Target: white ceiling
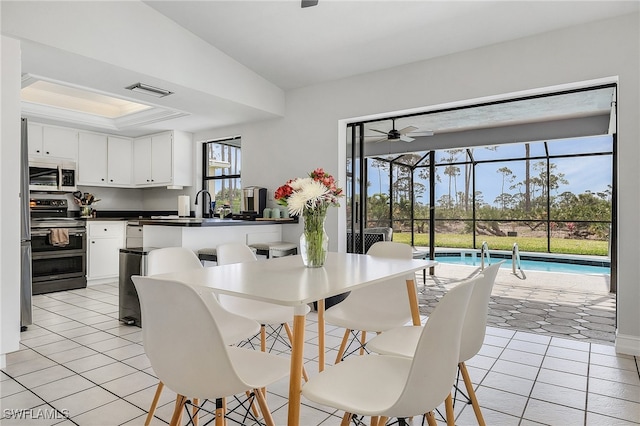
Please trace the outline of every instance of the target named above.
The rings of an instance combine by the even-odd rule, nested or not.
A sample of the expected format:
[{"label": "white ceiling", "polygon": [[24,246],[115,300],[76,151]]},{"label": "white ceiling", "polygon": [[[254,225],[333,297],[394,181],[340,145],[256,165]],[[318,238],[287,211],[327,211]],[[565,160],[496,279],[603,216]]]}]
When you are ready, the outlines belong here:
[{"label": "white ceiling", "polygon": [[[405,1],[397,0],[375,1],[352,1],[320,0],[318,6],[302,9],[299,0],[264,1],[167,1],[147,1],[149,26],[160,22],[154,11],[216,48],[284,91],[383,69],[519,38],[556,29],[638,11],[640,2],[635,1]],[[10,2],[3,0],[0,4],[2,8],[2,33],[23,40],[23,72],[147,103],[158,103],[189,115],[119,132],[132,137],[152,129],[174,128],[191,132],[274,117],[278,114],[211,93],[185,81],[164,81],[156,74],[98,59],[98,48],[93,57],[77,53],[87,49],[90,26],[77,27],[60,22],[67,34],[50,38],[63,41],[55,45],[40,33],[31,37],[28,27],[41,29],[51,24],[44,16],[32,18],[41,8],[33,8],[33,2]],[[177,93],[159,101],[123,91],[124,86],[138,81],[169,89]],[[138,1],[118,3],[123,12],[111,25],[114,31],[132,23],[124,9]],[[127,45],[114,38],[114,52],[127,50]],[[96,3],[79,1],[64,4],[65,9]],[[157,42],[157,57],[162,56],[167,47]],[[41,2],[48,7],[54,7],[58,2]],[[185,52],[195,47],[184,45]],[[140,40],[148,36],[140,31]],[[138,40],[128,40],[133,47]]]},{"label": "white ceiling", "polygon": [[319,0],[318,6],[302,9],[299,0],[283,1],[146,1],[147,4],[283,89],[297,88],[387,68],[515,39],[556,29],[602,19],[638,10],[638,2],[592,1],[437,1],[429,0],[415,1],[395,0],[371,1]]}]

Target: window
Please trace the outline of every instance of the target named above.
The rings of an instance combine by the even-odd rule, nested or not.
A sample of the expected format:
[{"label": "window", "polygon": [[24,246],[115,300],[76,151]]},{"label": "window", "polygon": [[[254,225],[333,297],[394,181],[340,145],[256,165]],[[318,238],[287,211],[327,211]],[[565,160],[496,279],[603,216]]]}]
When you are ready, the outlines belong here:
[{"label": "window", "polygon": [[[234,138],[207,142],[203,144],[203,189],[208,190],[215,204],[214,210],[216,214],[224,206],[230,206],[232,213],[239,213],[241,208],[241,158],[240,137]],[[203,214],[207,213],[206,206],[202,205]]]}]

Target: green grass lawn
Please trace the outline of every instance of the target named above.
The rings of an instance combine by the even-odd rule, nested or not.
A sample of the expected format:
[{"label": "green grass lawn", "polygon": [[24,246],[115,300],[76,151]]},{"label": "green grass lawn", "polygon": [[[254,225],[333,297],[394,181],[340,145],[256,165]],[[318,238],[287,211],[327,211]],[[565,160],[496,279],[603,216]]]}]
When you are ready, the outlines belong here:
[{"label": "green grass lawn", "polygon": [[[608,241],[602,241],[570,239],[551,238],[551,251],[554,253],[586,255],[608,256]],[[515,241],[518,245],[520,252],[547,252],[547,238],[523,237],[509,237],[485,236],[481,239],[477,239],[477,248],[479,248],[483,241],[487,242],[490,250],[511,250]],[[472,236],[468,234],[463,235],[457,234],[441,234],[436,234],[436,246],[450,248],[472,248]],[[415,233],[414,246],[429,246],[429,234],[419,234]],[[411,243],[411,233],[393,233],[393,241],[409,244]]]}]

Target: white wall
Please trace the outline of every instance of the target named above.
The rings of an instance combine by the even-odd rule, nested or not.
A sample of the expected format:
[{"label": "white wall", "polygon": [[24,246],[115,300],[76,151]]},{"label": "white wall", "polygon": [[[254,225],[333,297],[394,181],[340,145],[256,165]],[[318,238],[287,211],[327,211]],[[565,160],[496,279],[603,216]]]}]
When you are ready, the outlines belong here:
[{"label": "white wall", "polygon": [[[616,344],[618,351],[640,355],[640,287],[638,283],[640,250],[640,229],[637,219],[640,215],[638,187],[640,183],[639,121],[640,113],[639,100],[640,50],[639,13],[574,27],[395,68],[287,92],[285,117],[232,128],[196,133],[196,140],[241,134],[243,150],[243,185],[259,183],[272,191],[288,179],[306,174],[316,167],[323,167],[344,182],[344,156],[338,141],[341,133],[337,122],[342,119],[416,108],[613,76],[619,76],[618,112],[619,228],[618,338]],[[326,223],[333,251],[338,248],[339,236],[344,234],[344,215],[333,208]],[[300,227],[286,226],[283,231],[284,238],[294,242],[301,231]]]},{"label": "white wall", "polygon": [[20,113],[20,97],[21,65],[20,46],[17,40],[1,36],[0,53],[1,61],[0,82],[0,194],[0,255],[0,368],[4,368],[6,364],[5,354],[19,349],[20,319],[20,169],[20,140],[21,136]]}]

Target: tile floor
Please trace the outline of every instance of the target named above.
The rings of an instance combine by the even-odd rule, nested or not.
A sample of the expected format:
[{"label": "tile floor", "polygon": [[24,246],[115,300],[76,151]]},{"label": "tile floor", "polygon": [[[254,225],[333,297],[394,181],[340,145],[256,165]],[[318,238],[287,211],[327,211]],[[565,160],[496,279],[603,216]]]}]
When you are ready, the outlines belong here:
[{"label": "tile floor", "polygon": [[[34,297],[34,325],[22,333],[21,350],[7,355],[7,366],[0,374],[0,408],[2,425],[142,425],[157,383],[142,346],[140,329],[118,323],[118,285],[112,284]],[[467,363],[488,425],[640,425],[640,379],[637,357],[615,355],[613,346],[500,327],[488,327],[484,346],[479,354]],[[341,414],[303,400],[301,425],[338,425]],[[278,425],[286,424],[286,398],[289,383],[285,380],[269,388],[268,401]],[[317,338],[315,316],[312,312],[308,321],[305,350],[307,372],[317,371]],[[167,424],[171,415],[175,394],[165,389],[153,425]],[[458,401],[455,407],[456,425],[475,425],[476,421],[470,406]],[[327,327],[328,362],[333,361],[343,330]]]}]

